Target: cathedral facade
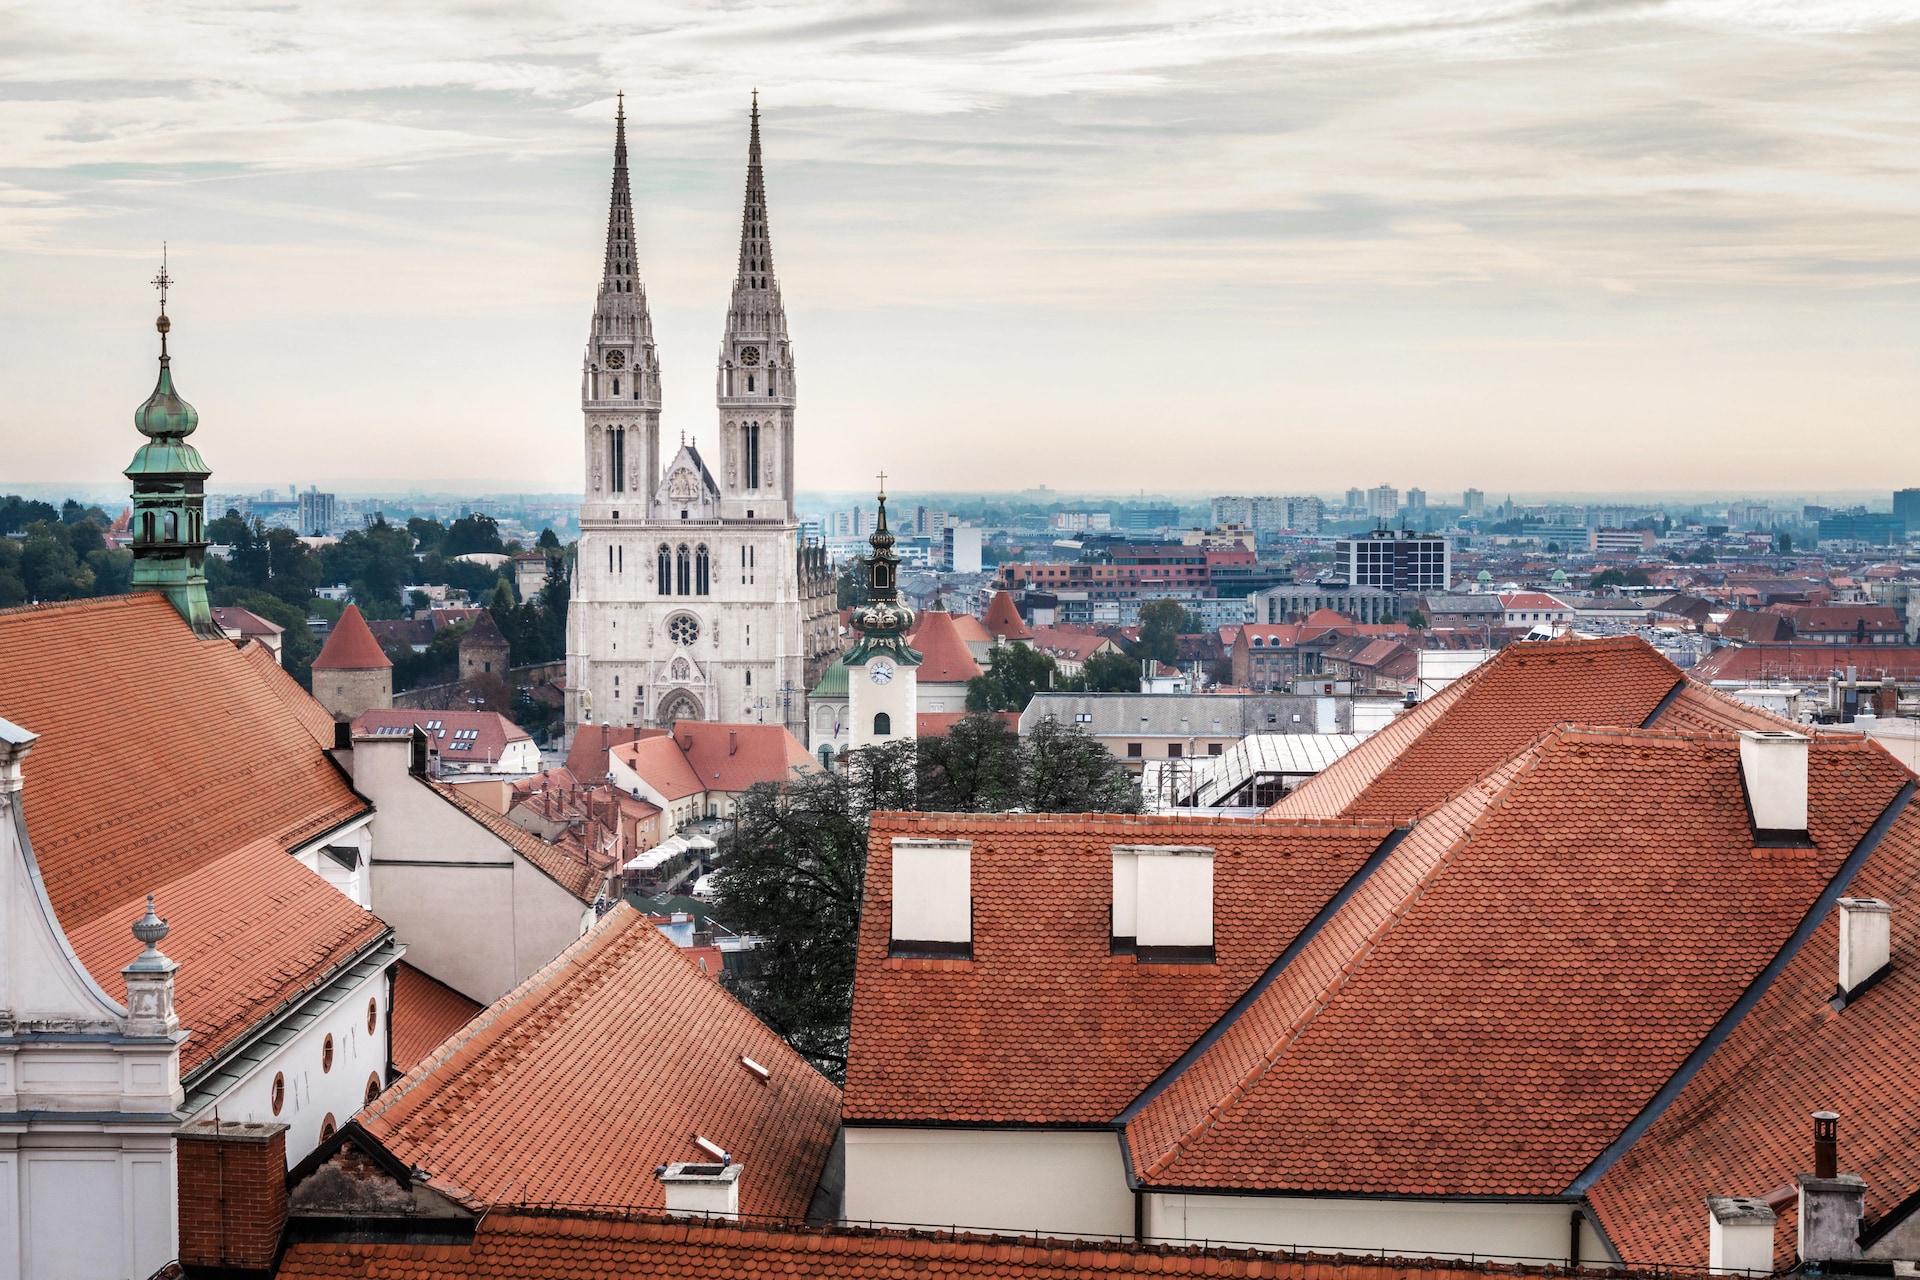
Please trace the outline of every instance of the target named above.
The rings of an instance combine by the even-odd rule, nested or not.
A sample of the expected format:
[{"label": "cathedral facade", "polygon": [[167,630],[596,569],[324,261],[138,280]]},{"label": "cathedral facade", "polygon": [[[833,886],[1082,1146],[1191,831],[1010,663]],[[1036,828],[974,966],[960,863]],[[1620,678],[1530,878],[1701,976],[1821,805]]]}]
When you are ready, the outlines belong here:
[{"label": "cathedral facade", "polygon": [[737,266],[716,372],[717,447],[711,460],[683,437],[671,457],[661,462],[661,384],[645,290],[638,273],[623,112],[617,116],[614,169],[602,280],[585,354],[581,389],[585,437],[585,484],[568,622],[566,717],[569,738],[581,723],[669,728],[677,719],[780,724],[804,734],[806,689],[838,651],[838,620],[832,574],[822,548],[802,542],[794,506],[796,380],[794,358],[771,256],[756,100],[751,116],[747,180]]}]

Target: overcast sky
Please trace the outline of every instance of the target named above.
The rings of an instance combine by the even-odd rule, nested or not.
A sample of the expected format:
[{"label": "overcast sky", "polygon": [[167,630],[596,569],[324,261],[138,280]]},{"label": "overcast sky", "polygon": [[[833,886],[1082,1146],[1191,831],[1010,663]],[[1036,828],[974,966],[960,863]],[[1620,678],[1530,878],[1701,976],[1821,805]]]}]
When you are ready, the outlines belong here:
[{"label": "overcast sky", "polygon": [[1076,3],[1071,0],[885,0],[873,3],[141,3],[0,4],[0,482],[111,480],[137,444],[129,417],[154,380],[153,276],[162,239],[172,242],[177,383],[198,409],[214,484],[454,482],[561,490],[580,487],[579,373],[604,236],[615,89],[627,92],[641,258],[662,356],[666,434],[712,439],[714,366],[738,232],[749,89],[761,90],[773,250],[798,354],[801,486],[853,490],[881,466],[904,488],[1025,487],[1298,492],[1380,483],[1511,490],[1888,488],[1920,482],[1920,27],[1912,1],[1633,0]]}]

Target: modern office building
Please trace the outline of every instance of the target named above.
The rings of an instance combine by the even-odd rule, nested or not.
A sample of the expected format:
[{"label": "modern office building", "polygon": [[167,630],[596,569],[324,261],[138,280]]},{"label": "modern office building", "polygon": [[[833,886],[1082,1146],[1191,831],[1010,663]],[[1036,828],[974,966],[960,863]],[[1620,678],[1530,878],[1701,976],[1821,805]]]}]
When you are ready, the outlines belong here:
[{"label": "modern office building", "polygon": [[1400,594],[1448,591],[1451,578],[1450,548],[1444,536],[1418,534],[1408,530],[1379,529],[1362,536],[1340,540],[1335,544],[1336,558],[1345,568],[1346,580],[1354,586],[1375,587]]}]

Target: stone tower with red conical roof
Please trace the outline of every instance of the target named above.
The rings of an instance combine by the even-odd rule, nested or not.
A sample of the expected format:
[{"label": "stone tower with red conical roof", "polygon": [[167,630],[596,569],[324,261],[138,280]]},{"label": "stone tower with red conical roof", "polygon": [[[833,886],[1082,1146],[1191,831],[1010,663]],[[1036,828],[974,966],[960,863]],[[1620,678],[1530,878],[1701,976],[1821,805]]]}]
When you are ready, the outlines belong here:
[{"label": "stone tower with red conical roof", "polygon": [[312,690],[315,698],[339,721],[351,721],[369,709],[389,709],[392,705],[392,664],[378,644],[357,607],[349,603],[330,632],[324,646],[312,665]]}]

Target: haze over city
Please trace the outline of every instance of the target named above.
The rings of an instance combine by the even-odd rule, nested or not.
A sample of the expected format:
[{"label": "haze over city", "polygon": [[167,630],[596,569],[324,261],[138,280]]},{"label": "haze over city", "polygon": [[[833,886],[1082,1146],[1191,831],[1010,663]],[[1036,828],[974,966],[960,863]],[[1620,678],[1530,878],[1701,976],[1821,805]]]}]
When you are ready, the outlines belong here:
[{"label": "haze over city", "polygon": [[661,348],[664,430],[712,442],[713,359],[733,270],[749,90],[761,91],[773,244],[803,382],[797,481],[805,489],[852,490],[877,461],[906,489],[1216,490],[1222,465],[1271,490],[1329,491],[1386,477],[1436,490],[1826,492],[1873,488],[1869,473],[1910,465],[1920,391],[1911,236],[1919,27],[1900,5],[1325,3],[1278,12],[1194,4],[598,6],[194,6],[159,22],[131,4],[0,11],[0,259],[6,480],[96,486],[125,466],[126,414],[150,386],[158,242],[171,241],[177,370],[220,484],[325,479],[343,489],[406,477],[576,491],[581,343],[601,259],[615,90],[628,102],[639,259]]}]

